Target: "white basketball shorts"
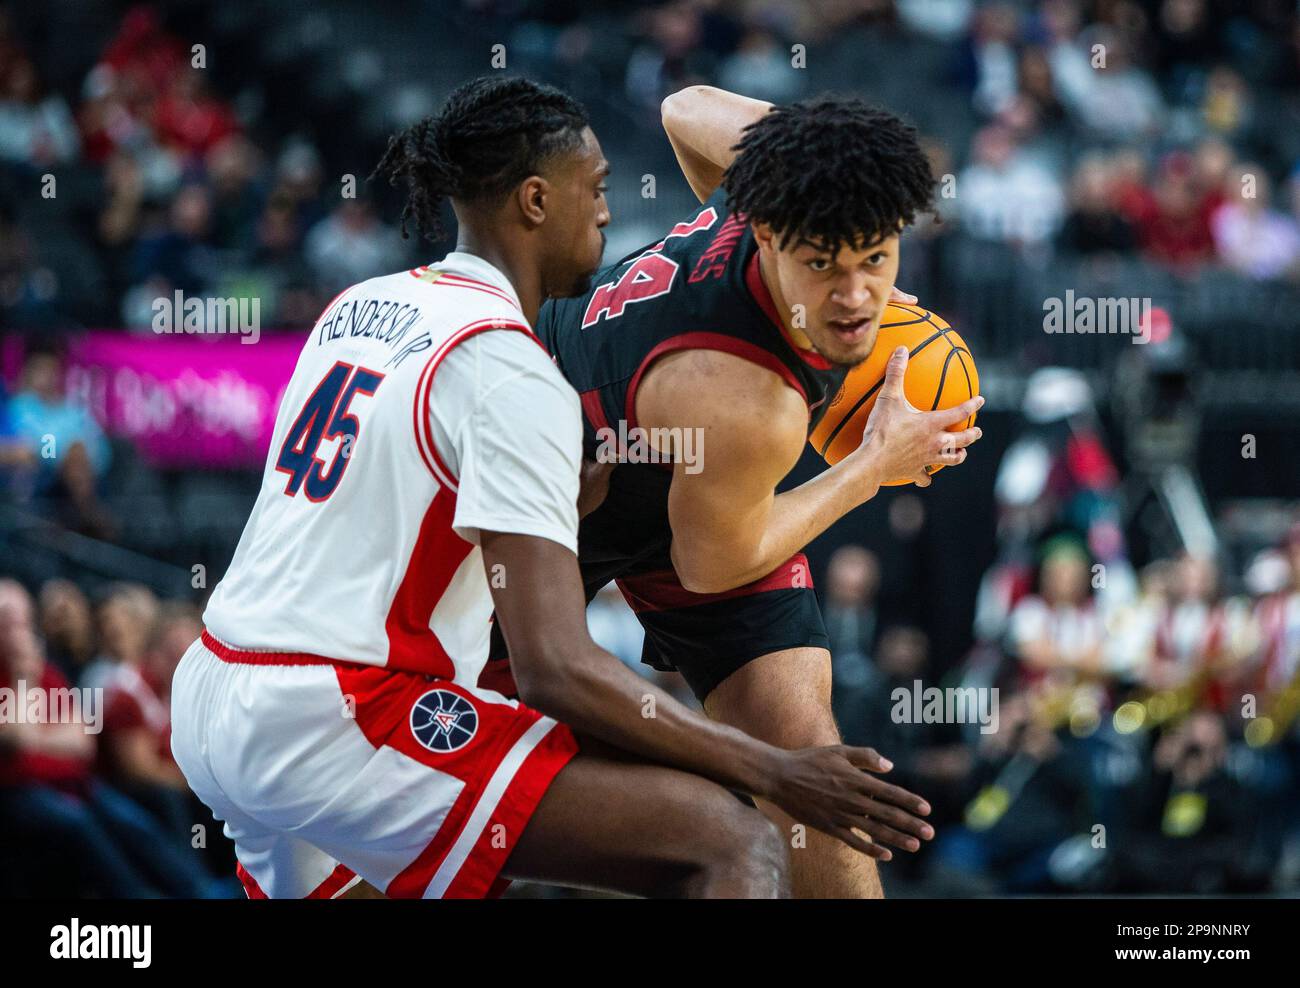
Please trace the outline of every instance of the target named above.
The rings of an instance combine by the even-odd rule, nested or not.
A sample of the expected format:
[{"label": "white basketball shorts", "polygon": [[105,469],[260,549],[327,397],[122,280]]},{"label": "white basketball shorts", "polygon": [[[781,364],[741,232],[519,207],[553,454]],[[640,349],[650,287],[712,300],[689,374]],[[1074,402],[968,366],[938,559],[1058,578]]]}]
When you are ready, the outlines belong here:
[{"label": "white basketball shorts", "polygon": [[569,728],[497,693],[427,676],[301,654],[241,650],[225,645],[206,632],[186,652],[175,674],[172,695],[172,750],[192,789],[224,824],[224,831],[235,844],[240,877],[250,898],[338,897],[363,878],[391,898],[485,897],[504,889],[498,874],[553,778],[578,750]]}]

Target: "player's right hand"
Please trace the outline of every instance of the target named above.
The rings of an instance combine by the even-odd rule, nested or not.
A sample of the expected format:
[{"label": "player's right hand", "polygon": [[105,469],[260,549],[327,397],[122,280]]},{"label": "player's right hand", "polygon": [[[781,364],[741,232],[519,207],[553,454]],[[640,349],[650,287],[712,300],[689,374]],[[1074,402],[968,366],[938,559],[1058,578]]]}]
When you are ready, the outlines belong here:
[{"label": "player's right hand", "polygon": [[930,840],[935,831],[922,817],[930,812],[930,805],[920,797],[869,774],[887,772],[892,765],[872,749],[843,746],[828,746],[784,752],[776,771],[775,784],[766,797],[797,821],[837,838],[862,853],[881,860],[891,860],[892,852],[883,844],[909,851],[918,851],[921,839]]},{"label": "player's right hand", "polygon": [[983,396],[976,396],[948,410],[920,411],[911,405],[904,394],[904,379],[908,358],[907,348],[900,345],[890,357],[879,395],[869,417],[861,445],[854,455],[865,455],[878,482],[907,477],[921,487],[929,486],[931,479],[925,468],[931,465],[956,465],[966,460],[966,448],[982,437],[982,429],[975,427],[951,433],[947,428],[969,418],[984,404]]}]

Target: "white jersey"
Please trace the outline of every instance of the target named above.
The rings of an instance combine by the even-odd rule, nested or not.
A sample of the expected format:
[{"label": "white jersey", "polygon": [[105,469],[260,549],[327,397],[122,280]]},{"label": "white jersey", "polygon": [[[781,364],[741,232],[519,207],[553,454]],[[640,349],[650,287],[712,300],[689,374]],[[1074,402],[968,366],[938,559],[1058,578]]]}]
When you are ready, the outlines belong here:
[{"label": "white jersey", "polygon": [[507,277],[479,257],[455,252],[438,264],[373,279],[348,288],[326,308],[306,341],[280,407],[258,497],[226,576],[214,591],[203,620],[212,636],[239,649],[306,654],[434,675],[473,686],[487,658],[492,602],[477,538],[480,529],[546,537],[576,551],[581,427],[580,401],[529,328]]}]

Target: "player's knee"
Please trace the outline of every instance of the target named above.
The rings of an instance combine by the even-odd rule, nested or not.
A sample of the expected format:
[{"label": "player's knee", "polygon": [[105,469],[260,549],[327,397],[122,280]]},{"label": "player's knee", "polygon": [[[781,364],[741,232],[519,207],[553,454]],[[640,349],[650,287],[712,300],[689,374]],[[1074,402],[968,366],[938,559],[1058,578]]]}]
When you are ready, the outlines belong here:
[{"label": "player's knee", "polygon": [[789,749],[841,744],[841,736],[829,703],[811,700],[799,704],[786,711],[779,717],[760,717],[750,726],[744,728],[761,740],[778,747]]},{"label": "player's knee", "polygon": [[790,893],[790,842],[779,826],[761,813],[755,812],[752,816],[751,852],[749,861],[754,887],[754,895],[773,898],[788,897]]},{"label": "player's knee", "polygon": [[734,806],[715,817],[719,839],[704,843],[700,865],[705,883],[718,887],[725,887],[731,896],[744,898],[776,898],[788,895],[789,881],[789,859],[787,843],[779,828],[759,811],[733,799]]},{"label": "player's knee", "polygon": [[775,898],[789,896],[789,855],[788,844],[778,826],[762,814],[756,811],[747,814],[742,840],[746,852],[734,863],[738,874],[747,887],[743,895],[754,898]]}]

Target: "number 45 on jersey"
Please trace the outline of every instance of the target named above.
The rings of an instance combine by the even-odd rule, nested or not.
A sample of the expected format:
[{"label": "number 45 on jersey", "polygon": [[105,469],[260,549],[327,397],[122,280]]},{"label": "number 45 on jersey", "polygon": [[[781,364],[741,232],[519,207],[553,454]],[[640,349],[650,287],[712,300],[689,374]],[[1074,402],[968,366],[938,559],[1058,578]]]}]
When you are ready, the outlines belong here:
[{"label": "number 45 on jersey", "polygon": [[[331,368],[306,401],[286,435],[276,462],[276,471],[289,475],[284,494],[294,498],[301,489],[310,502],[320,502],[329,498],[337,487],[355,450],[361,423],[349,409],[357,394],[373,396],[385,375],[340,361]],[[342,437],[328,464],[318,456],[321,444]]]}]

